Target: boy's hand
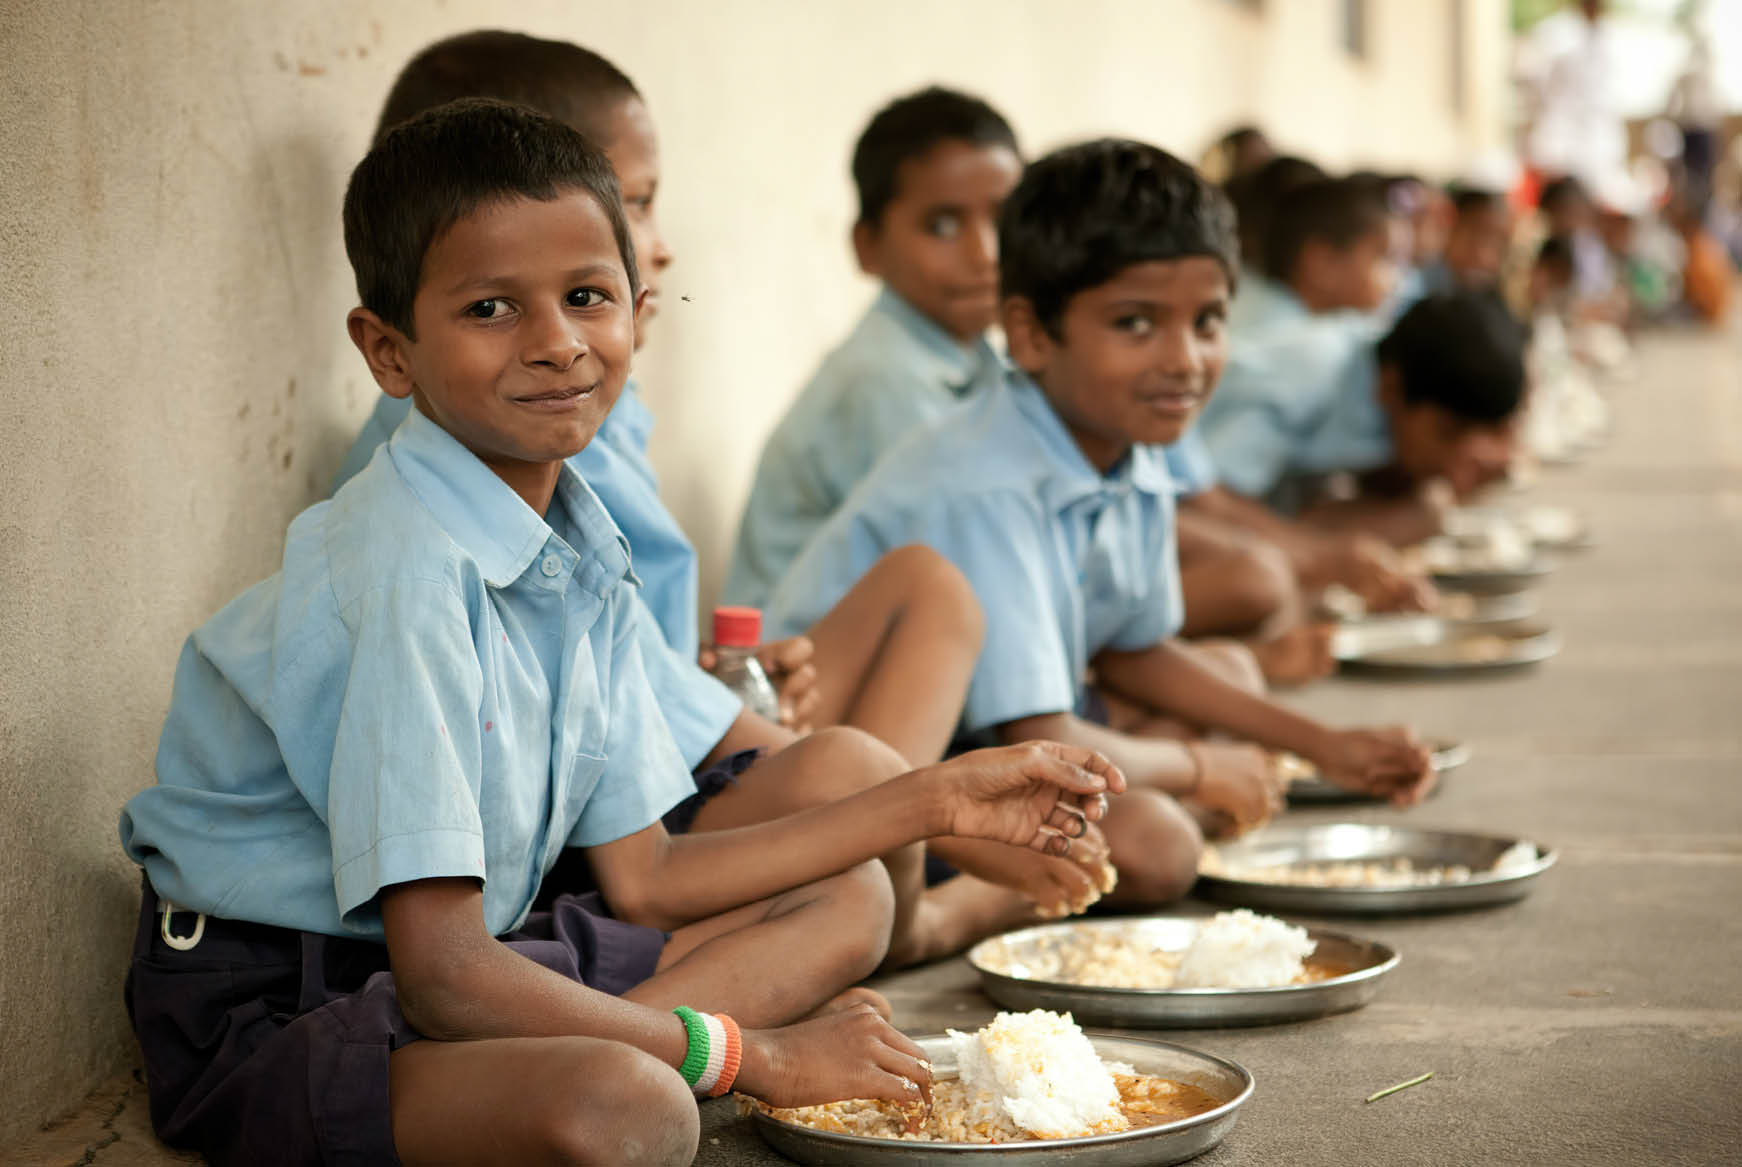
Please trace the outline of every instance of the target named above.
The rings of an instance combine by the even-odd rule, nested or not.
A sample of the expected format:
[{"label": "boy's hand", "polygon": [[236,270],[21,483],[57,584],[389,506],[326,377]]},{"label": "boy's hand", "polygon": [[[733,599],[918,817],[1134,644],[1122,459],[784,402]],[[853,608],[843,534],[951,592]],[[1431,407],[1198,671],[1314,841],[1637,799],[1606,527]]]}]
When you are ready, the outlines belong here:
[{"label": "boy's hand", "polygon": [[1214,743],[1196,742],[1191,746],[1202,767],[1199,785],[1190,797],[1231,819],[1231,835],[1238,836],[1264,825],[1282,808],[1287,783],[1271,754],[1257,746],[1237,743]]},{"label": "boy's hand", "polygon": [[817,688],[817,669],[812,660],[815,646],[808,636],[801,635],[761,645],[755,654],[778,692],[780,709],[780,724],[799,735],[807,734],[813,728],[812,723],[821,695]]},{"label": "boy's hand", "polygon": [[960,838],[939,838],[928,845],[937,855],[970,876],[1017,891],[1035,905],[1041,918],[1058,918],[1083,912],[1109,890],[1115,879],[1110,863],[1110,849],[1099,827],[1089,823],[1085,834],[1073,842],[1068,857],[1058,858],[1005,844]]},{"label": "boy's hand", "polygon": [[1344,788],[1389,799],[1395,806],[1406,807],[1419,803],[1431,789],[1438,776],[1432,767],[1430,751],[1408,730],[1401,727],[1375,730],[1348,730],[1331,733],[1329,746],[1322,755],[1313,759],[1324,779]]},{"label": "boy's hand", "polygon": [[922,771],[941,788],[942,829],[936,833],[1003,842],[1061,857],[1071,853],[1073,841],[1085,837],[1089,824],[1103,817],[1107,808],[1105,794],[1125,791],[1125,777],[1106,757],[1092,750],[1045,740],[967,753]]},{"label": "boy's hand", "polygon": [[[815,646],[809,637],[801,635],[761,645],[756,651],[758,661],[776,689],[779,702],[779,725],[803,737],[814,728],[812,719],[822,696],[816,687],[817,671],[812,659]],[[718,661],[713,647],[704,643],[698,650],[698,665],[705,671],[712,671]]]},{"label": "boy's hand", "polygon": [[850,1099],[885,1099],[904,1104],[930,1100],[931,1071],[924,1050],[891,1026],[869,1003],[834,1012],[778,1029],[742,1031],[742,1062],[735,1089],[777,1107],[797,1107]]},{"label": "boy's hand", "polygon": [[1437,593],[1430,581],[1421,573],[1410,569],[1391,546],[1373,536],[1357,533],[1340,539],[1334,557],[1334,579],[1359,595],[1370,612],[1430,611],[1438,604]]}]

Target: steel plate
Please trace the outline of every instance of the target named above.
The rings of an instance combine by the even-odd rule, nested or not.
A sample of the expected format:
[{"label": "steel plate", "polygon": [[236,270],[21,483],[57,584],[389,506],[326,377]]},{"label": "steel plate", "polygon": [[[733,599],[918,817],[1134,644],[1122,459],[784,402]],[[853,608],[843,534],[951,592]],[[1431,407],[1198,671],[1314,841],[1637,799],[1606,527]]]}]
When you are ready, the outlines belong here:
[{"label": "steel plate", "polygon": [[1381,981],[1399,962],[1398,954],[1388,946],[1332,932],[1308,929],[1317,946],[1309,960],[1346,971],[1335,977],[1308,984],[1261,988],[1142,989],[1097,987],[1044,979],[1048,952],[1082,934],[1123,934],[1168,951],[1183,952],[1192,942],[1203,920],[1175,916],[1070,921],[1037,926],[979,943],[967,955],[981,978],[983,991],[1000,1005],[1012,1010],[1046,1009],[1071,1012],[1079,1022],[1126,1028],[1199,1028],[1260,1025],[1302,1020],[1352,1010],[1367,1004],[1377,992]]},{"label": "steel plate", "polygon": [[[1093,1165],[1097,1167],[1135,1167],[1181,1163],[1218,1145],[1234,1127],[1240,1109],[1255,1090],[1252,1074],[1236,1062],[1176,1044],[1151,1039],[1090,1033],[1090,1039],[1104,1060],[1126,1062],[1142,1073],[1187,1082],[1222,1100],[1222,1106],[1189,1119],[1112,1134],[1073,1139],[1024,1141],[998,1144],[972,1144],[906,1141],[830,1133],[780,1121],[757,1109],[751,1116],[756,1130],[773,1149],[797,1162],[825,1167],[928,1167],[947,1163],[954,1167],[1041,1167],[1045,1165]],[[953,1072],[953,1052],[945,1034],[914,1037],[927,1052],[937,1074]]]},{"label": "steel plate", "polygon": [[1522,840],[1518,838],[1389,826],[1344,823],[1296,827],[1269,827],[1217,848],[1224,868],[1229,869],[1404,858],[1423,866],[1463,865],[1476,873],[1469,881],[1403,888],[1321,887],[1262,882],[1233,875],[1201,875],[1195,889],[1206,898],[1264,910],[1310,914],[1383,914],[1458,909],[1511,902],[1529,894],[1537,878],[1555,864],[1559,854],[1537,842],[1538,859],[1530,866],[1501,874],[1487,871],[1501,854]]},{"label": "steel plate", "polygon": [[[1430,641],[1419,635],[1413,643],[1388,642],[1378,638],[1338,641],[1345,629],[1333,635],[1333,650],[1343,667],[1364,671],[1392,671],[1452,675],[1506,670],[1537,664],[1557,654],[1562,644],[1558,633],[1546,625],[1529,620],[1490,625],[1454,625],[1445,627],[1444,637]],[[1494,655],[1475,655],[1476,645],[1502,641]]]}]

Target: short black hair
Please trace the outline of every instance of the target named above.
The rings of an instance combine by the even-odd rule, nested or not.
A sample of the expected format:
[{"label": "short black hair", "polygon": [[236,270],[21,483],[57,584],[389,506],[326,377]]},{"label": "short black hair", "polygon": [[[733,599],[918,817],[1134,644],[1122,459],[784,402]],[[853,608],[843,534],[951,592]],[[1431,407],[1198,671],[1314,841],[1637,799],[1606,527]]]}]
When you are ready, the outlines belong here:
[{"label": "short black hair", "polygon": [[455,222],[488,204],[516,198],[550,201],[565,192],[584,191],[597,201],[609,219],[631,289],[639,289],[639,279],[615,174],[604,154],[573,128],[542,113],[500,101],[476,98],[447,103],[401,124],[369,151],[350,176],[343,207],[344,241],[363,306],[413,339],[412,309],[428,248]]},{"label": "short black hair", "polygon": [[1542,187],[1539,195],[1538,206],[1544,213],[1551,213],[1560,206],[1577,202],[1590,202],[1590,196],[1583,183],[1577,178],[1571,175],[1566,175],[1551,180]]},{"label": "short black hair", "polygon": [[543,39],[504,30],[479,30],[446,38],[422,50],[401,70],[384,104],[374,136],[376,144],[394,127],[432,108],[466,97],[488,97],[532,108],[565,123],[603,145],[603,117],[622,99],[640,96],[633,83],[620,69],[598,54],[569,42]]},{"label": "short black hair", "polygon": [[1042,326],[1054,334],[1070,297],[1105,283],[1133,264],[1203,256],[1220,261],[1232,287],[1238,276],[1238,250],[1233,209],[1220,191],[1185,162],[1156,147],[1129,139],[1102,139],[1060,149],[1031,164],[1003,206],[999,227],[1002,294],[1027,298]]},{"label": "short black hair", "polygon": [[1569,282],[1573,279],[1576,269],[1575,254],[1570,238],[1563,235],[1551,235],[1544,239],[1533,260],[1533,266],[1543,267],[1552,272],[1558,279]]},{"label": "short black hair", "polygon": [[1251,267],[1261,268],[1264,243],[1275,208],[1288,191],[1306,183],[1327,178],[1326,173],[1314,163],[1296,156],[1280,154],[1255,169],[1230,179],[1224,189],[1237,214],[1242,260]]},{"label": "short black hair", "polygon": [[1385,231],[1391,213],[1381,186],[1361,177],[1310,181],[1288,190],[1276,203],[1262,242],[1262,268],[1272,279],[1287,282],[1293,275],[1303,251],[1310,241],[1322,241],[1342,250],[1372,233]]},{"label": "short black hair", "polygon": [[1456,184],[1448,188],[1447,194],[1459,218],[1484,214],[1497,209],[1503,209],[1505,205],[1505,196],[1499,192],[1484,187]]},{"label": "short black hair", "polygon": [[924,155],[941,142],[958,141],[984,147],[1004,147],[1020,157],[1015,133],[1004,117],[982,99],[934,85],[890,102],[875,114],[856,142],[850,165],[859,196],[859,223],[876,226],[886,208],[896,197],[900,166],[906,162]]},{"label": "short black hair", "polygon": [[1467,289],[1430,295],[1410,307],[1380,342],[1376,350],[1379,364],[1396,368],[1402,396],[1407,405],[1430,404],[1472,424],[1499,424],[1516,414],[1525,392],[1525,331],[1493,292]]}]

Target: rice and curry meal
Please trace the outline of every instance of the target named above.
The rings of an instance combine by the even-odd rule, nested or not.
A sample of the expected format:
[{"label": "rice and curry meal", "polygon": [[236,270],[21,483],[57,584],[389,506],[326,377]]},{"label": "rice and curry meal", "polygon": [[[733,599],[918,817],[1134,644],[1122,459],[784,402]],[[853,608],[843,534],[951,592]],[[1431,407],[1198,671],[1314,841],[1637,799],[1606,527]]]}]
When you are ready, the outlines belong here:
[{"label": "rice and curry meal", "polygon": [[797,1108],[774,1108],[741,1096],[745,1109],[758,1109],[780,1121],[832,1133],[906,1141],[986,1144],[1089,1137],[1174,1122],[1216,1109],[1223,1102],[1194,1085],[1140,1073],[1127,1064],[1103,1061],[1071,1015],[1036,1009],[1026,1013],[999,1013],[992,1022],[972,1033],[947,1031],[957,1067],[955,1076],[942,1076],[931,1085],[931,1106],[876,1100],[854,1100]]}]

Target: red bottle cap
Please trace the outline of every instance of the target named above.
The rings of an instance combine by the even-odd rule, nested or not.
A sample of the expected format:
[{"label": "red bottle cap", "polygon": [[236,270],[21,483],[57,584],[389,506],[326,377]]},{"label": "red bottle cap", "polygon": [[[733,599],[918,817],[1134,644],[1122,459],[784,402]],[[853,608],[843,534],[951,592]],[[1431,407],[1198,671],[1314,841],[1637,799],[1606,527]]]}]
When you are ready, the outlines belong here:
[{"label": "red bottle cap", "polygon": [[715,609],[713,615],[713,639],[716,646],[753,648],[761,644],[761,612],[758,608],[750,607],[722,606]]}]

